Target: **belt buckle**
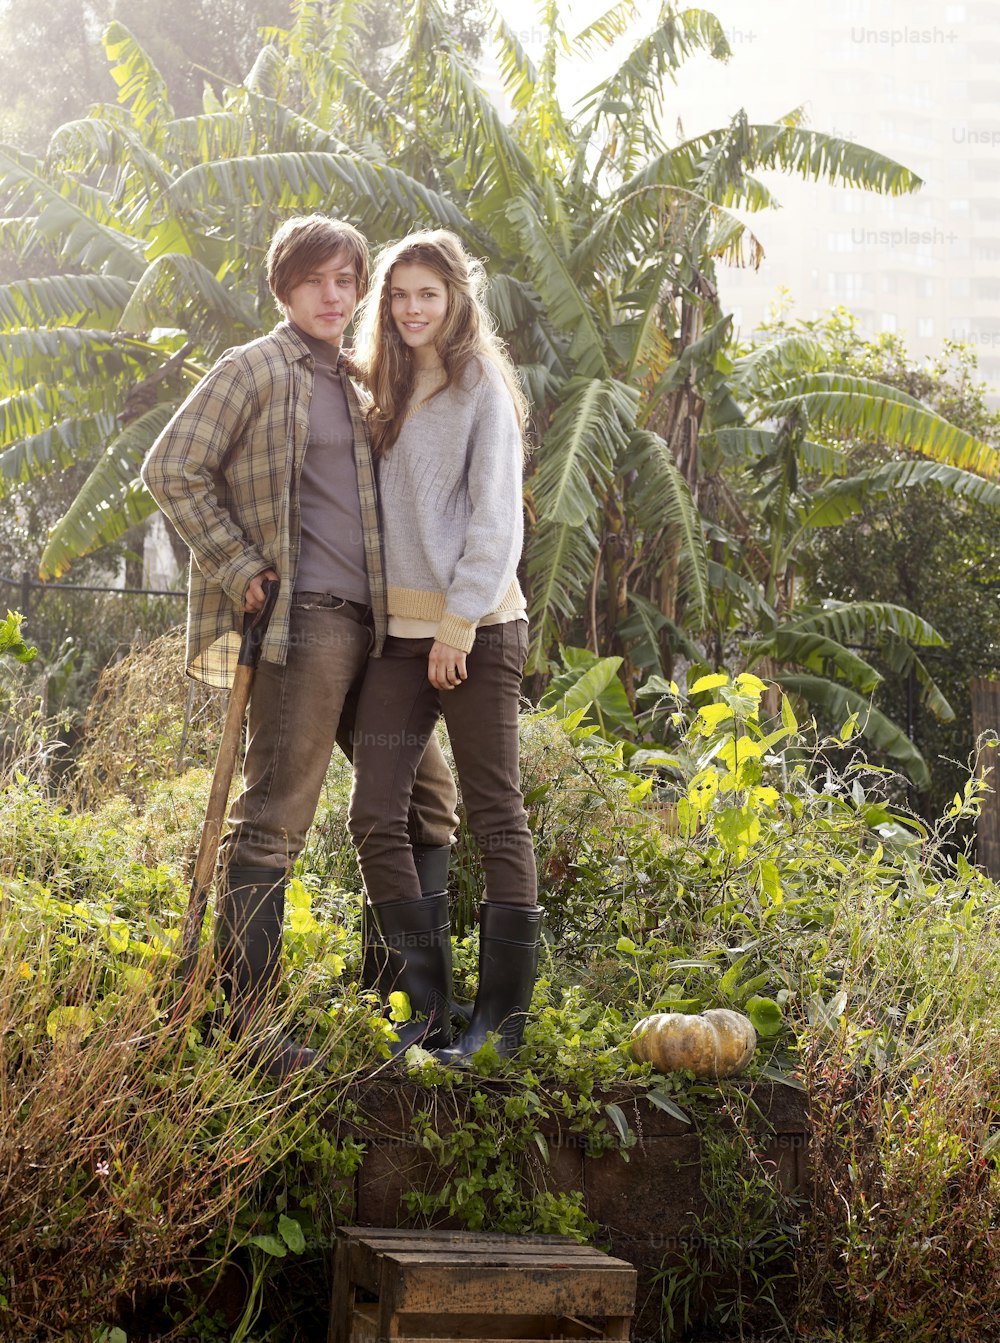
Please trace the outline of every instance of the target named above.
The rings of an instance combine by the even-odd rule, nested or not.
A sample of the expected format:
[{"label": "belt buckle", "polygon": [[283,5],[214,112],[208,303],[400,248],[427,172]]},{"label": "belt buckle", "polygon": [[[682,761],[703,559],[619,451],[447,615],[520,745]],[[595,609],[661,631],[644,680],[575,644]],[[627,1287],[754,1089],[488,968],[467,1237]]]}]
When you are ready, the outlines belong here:
[{"label": "belt buckle", "polygon": [[335,595],[305,590],[297,593],[293,592],[292,599],[293,603],[298,609],[309,610],[334,610],[341,609],[347,604],[346,600]]}]

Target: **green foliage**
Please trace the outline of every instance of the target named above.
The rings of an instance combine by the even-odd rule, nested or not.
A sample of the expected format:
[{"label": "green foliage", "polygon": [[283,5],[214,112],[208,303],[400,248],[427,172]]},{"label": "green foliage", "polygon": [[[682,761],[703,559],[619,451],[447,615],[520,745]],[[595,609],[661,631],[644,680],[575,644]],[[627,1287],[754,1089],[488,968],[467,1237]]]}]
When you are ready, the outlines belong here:
[{"label": "green foliage", "polygon": [[[223,1328],[249,1338],[312,1318],[325,1246],[350,1211],[349,1182],[376,1135],[397,1144],[410,1174],[405,1206],[418,1224],[448,1217],[467,1227],[599,1238],[580,1196],[557,1181],[553,1152],[570,1145],[604,1161],[627,1161],[638,1139],[630,1101],[643,1095],[702,1140],[703,1211],[661,1264],[665,1337],[696,1320],[732,1331],[844,1329],[846,1337],[932,1339],[935,1321],[971,1343],[976,1309],[994,1310],[1000,1267],[991,1233],[997,1097],[991,1062],[1000,926],[998,888],[947,847],[984,795],[973,778],[934,829],[886,802],[886,781],[861,761],[835,772],[841,738],[814,740],[784,699],[774,720],[765,716],[767,686],[753,675],[700,674],[687,692],[663,682],[655,714],[664,741],[629,756],[578,709],[562,721],[551,711],[524,716],[524,772],[546,916],[540,971],[522,1051],[513,1063],[484,1047],[467,1075],[448,1071],[413,1048],[406,1077],[378,1078],[390,1026],[352,985],[360,957],[356,897],[332,875],[344,866],[346,769],[331,770],[326,808],[289,889],[280,1019],[321,1046],[334,1071],[323,1084],[276,1088],[240,1071],[240,1050],[220,1027],[221,1000],[209,974],[204,999],[179,1031],[169,1020],[168,972],[209,779],[203,770],[147,785],[142,807],[112,796],[98,813],[69,813],[16,777],[4,792],[1,858],[6,966],[0,978],[7,1097],[0,1164],[20,1209],[4,1240],[6,1319],[24,1333],[37,1311],[73,1330],[84,1289],[97,1326],[128,1328],[106,1306],[127,1273],[154,1311],[190,1318],[211,1338],[209,1289],[227,1264],[239,1264],[249,1290]],[[695,1012],[722,1005],[750,1013],[762,1037],[745,1079],[712,1084],[634,1064],[626,1046],[635,1021],[653,1011]],[[783,1193],[747,1082],[804,1089],[815,1121],[812,1192]],[[84,1224],[127,1237],[127,1249],[70,1261],[58,1247]],[[372,1129],[364,1099],[379,1084],[409,1097],[396,1128]],[[455,940],[456,989],[475,993],[476,932]],[[22,1291],[43,1252],[51,1275],[37,1300]],[[456,855],[455,894],[474,883],[461,844]],[[164,1205],[180,1211],[169,1227],[149,1230]],[[31,1204],[59,1234],[41,1242]],[[183,1263],[184,1291],[168,1286]]]},{"label": "green foliage", "polygon": [[[1000,1295],[996,1250],[995,1208],[998,1189],[995,1131],[998,1098],[993,1053],[993,1005],[986,1002],[966,946],[969,915],[978,898],[942,883],[918,918],[922,925],[915,937],[882,925],[878,932],[904,943],[902,956],[914,996],[899,997],[895,1029],[873,1030],[868,1026],[868,1001],[893,994],[894,985],[868,944],[868,992],[843,995],[817,1023],[812,1042],[804,1048],[803,1071],[814,1103],[813,1164],[818,1177],[817,1196],[803,1236],[798,1273],[802,1288],[803,1324],[834,1318],[850,1336],[887,1340],[932,1340],[944,1332],[960,1343],[992,1336]],[[991,968],[997,930],[994,891],[988,892],[992,907],[976,910],[976,938],[989,937]],[[923,983],[913,983],[913,973],[922,961],[930,973]],[[930,944],[951,942],[951,960]]]},{"label": "green foliage", "polygon": [[[914,740],[931,766],[932,786],[919,805],[928,819],[944,810],[955,791],[960,791],[973,749],[969,685],[972,678],[993,674],[997,633],[995,589],[1000,577],[997,561],[1000,524],[988,499],[942,489],[933,467],[924,477],[911,475],[916,467],[931,465],[904,458],[886,460],[884,451],[849,441],[842,447],[855,479],[868,475],[881,481],[891,474],[897,485],[862,497],[856,510],[838,526],[817,534],[808,550],[803,577],[815,596],[835,592],[854,602],[903,602],[948,636],[946,651],[927,650],[935,681],[954,711],[954,719],[942,719],[924,708],[924,685],[918,681],[912,694],[905,679],[891,675],[878,651],[868,661],[886,676],[879,693],[879,704],[895,722],[912,721]],[[913,366],[897,338],[863,343],[842,315],[830,317],[824,334],[847,367],[901,386],[974,435],[994,444],[999,441],[997,416],[988,412],[971,355],[958,348],[946,350],[944,357],[925,371]]]},{"label": "green foliage", "polygon": [[[739,111],[728,126],[674,146],[660,132],[664,91],[683,63],[699,51],[724,60],[731,54],[714,15],[662,5],[621,61],[571,116],[556,94],[560,58],[608,50],[636,17],[634,6],[615,6],[573,38],[555,5],[546,8],[544,57],[534,65],[504,21],[497,19],[502,76],[516,114],[505,123],[482,92],[475,63],[476,14],[466,2],[454,14],[436,0],[396,9],[399,40],[374,78],[364,36],[387,21],[387,6],[367,0],[332,8],[308,0],[287,28],[273,27],[247,80],[215,91],[199,116],[175,117],[167,98],[170,81],[123,22],[104,35],[119,104],[59,129],[50,161],[12,152],[7,161],[7,210],[27,215],[25,247],[48,249],[98,279],[124,281],[116,313],[108,313],[110,290],[100,291],[102,316],[124,333],[105,351],[94,318],[87,357],[100,369],[101,406],[39,405],[28,370],[13,376],[6,473],[59,469],[73,451],[107,448],[82,497],[51,535],[40,568],[51,575],[144,518],[152,503],[129,479],[160,421],[148,402],[164,412],[224,347],[257,333],[271,316],[258,267],[273,228],[291,209],[325,208],[331,198],[378,243],[421,222],[454,228],[497,278],[491,302],[533,396],[539,445],[526,491],[532,521],[527,550],[535,670],[545,671],[551,649],[580,621],[589,647],[630,655],[633,641],[625,635],[642,602],[658,614],[645,633],[665,661],[684,618],[700,630],[712,606],[695,437],[704,410],[714,431],[741,414],[721,375],[730,328],[708,280],[717,261],[759,260],[760,246],[730,209],[771,203],[753,173],[766,167],[892,194],[915,189],[916,176],[874,152],[802,127],[798,118],[756,127]],[[112,442],[108,419],[141,387],[147,412]],[[850,414],[866,399],[856,387],[845,392]],[[174,364],[180,331],[191,346]],[[625,663],[624,682],[631,695],[634,668]]]},{"label": "green foliage", "polygon": [[680,1239],[674,1265],[659,1274],[662,1286],[661,1319],[666,1338],[684,1336],[692,1327],[703,1325],[725,1331],[723,1336],[744,1340],[768,1331],[768,1336],[789,1337],[792,1323],[788,1316],[802,1216],[801,1198],[783,1190],[776,1165],[767,1159],[743,1114],[735,1124],[710,1124],[701,1133],[701,1188],[706,1204]]},{"label": "green foliage", "polygon": [[[709,1212],[663,1267],[664,1320],[672,1329],[705,1317],[708,1276],[707,1318],[721,1328],[779,1331],[869,1339],[952,1337],[973,1340],[995,1316],[1000,1289],[991,1207],[995,1198],[995,977],[1000,969],[1000,901],[996,886],[961,857],[948,857],[957,825],[978,813],[984,787],[972,779],[933,830],[883,801],[877,772],[858,762],[839,778],[829,767],[838,739],[819,744],[827,760],[825,785],[811,784],[823,754],[810,759],[787,700],[777,724],[759,721],[760,682],[715,675],[692,685],[693,703],[673,687],[675,726],[685,742],[663,760],[662,796],[674,799],[668,887],[662,867],[643,892],[641,920],[633,916],[613,950],[608,939],[593,976],[582,975],[586,993],[655,1010],[695,1011],[721,1003],[759,1010],[780,1029],[763,1041],[752,1074],[804,1086],[813,1115],[811,1201],[795,1203],[784,1194],[744,1119],[702,1167]],[[698,1115],[697,1086],[673,1092],[688,1113]],[[605,922],[618,910],[622,892],[605,892]]]},{"label": "green foliage", "polygon": [[[556,1193],[545,1189],[545,1170],[538,1162],[540,1147],[545,1145],[538,1123],[551,1117],[555,1099],[543,1093],[532,1073],[526,1074],[521,1085],[508,1091],[493,1089],[479,1081],[470,1086],[447,1075],[436,1077],[433,1063],[420,1069],[425,1083],[433,1078],[429,1108],[415,1111],[408,1134],[416,1149],[428,1153],[445,1178],[430,1189],[413,1188],[404,1197],[409,1214],[432,1222],[442,1215],[458,1218],[469,1229],[525,1234],[564,1234],[585,1242],[597,1231],[584,1214],[582,1192]],[[576,1117],[573,1102],[562,1117],[569,1125]],[[593,1121],[583,1100],[578,1111],[589,1122]]]},{"label": "green foliage", "polygon": [[[276,1166],[289,1178],[291,1153],[305,1149],[336,1084],[330,1081],[322,1096],[299,1087],[274,1090],[248,1069],[201,1012],[172,1018],[161,987],[169,977],[181,892],[167,867],[147,868],[126,853],[121,827],[97,829],[92,820],[54,809],[36,789],[13,780],[5,791],[0,915],[7,954],[0,978],[0,1017],[3,1021],[0,1164],[6,1192],[2,1258],[10,1278],[3,1307],[3,1332],[28,1338],[38,1330],[86,1330],[108,1318],[108,1303],[120,1294],[168,1287],[179,1263],[192,1258],[212,1264],[212,1239],[226,1226],[228,1242],[215,1247],[219,1256],[262,1231],[258,1183]],[[327,1019],[330,1044],[351,1028]],[[367,1012],[360,1007],[352,1018],[366,1030]]]},{"label": "green foliage", "polygon": [[[931,772],[919,749],[903,733],[898,705],[904,685],[941,723],[953,720],[956,711],[938,680],[942,664],[931,660],[951,619],[943,610],[937,628],[913,604],[917,584],[898,585],[891,600],[865,600],[846,570],[811,589],[801,578],[812,571],[812,556],[834,550],[845,533],[865,536],[866,568],[882,570],[880,547],[871,545],[867,519],[888,509],[901,514],[900,492],[907,491],[907,512],[921,492],[931,489],[952,508],[997,505],[995,431],[960,398],[932,395],[935,380],[905,374],[897,362],[861,354],[852,326],[837,318],[791,330],[779,324],[760,345],[719,362],[718,377],[726,393],[707,409],[701,460],[706,474],[720,473],[726,483],[715,499],[713,534],[721,559],[708,567],[715,594],[713,642],[718,663],[744,665],[774,679],[820,714],[829,728],[856,712],[870,744],[923,791],[931,785]],[[911,555],[924,553],[910,532]]]},{"label": "green foliage", "polygon": [[12,657],[19,662],[24,663],[32,661],[37,654],[37,649],[24,641],[21,628],[23,620],[22,614],[8,610],[6,618],[0,624],[0,657]]}]

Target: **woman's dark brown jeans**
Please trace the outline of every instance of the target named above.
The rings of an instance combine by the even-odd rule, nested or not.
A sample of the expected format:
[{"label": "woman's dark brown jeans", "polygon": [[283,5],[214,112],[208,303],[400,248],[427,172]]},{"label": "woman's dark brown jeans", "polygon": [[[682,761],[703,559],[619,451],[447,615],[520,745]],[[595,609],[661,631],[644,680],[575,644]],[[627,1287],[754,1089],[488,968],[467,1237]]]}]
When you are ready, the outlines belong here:
[{"label": "woman's dark brown jeans", "polygon": [[537,879],[532,842],[520,787],[518,723],[521,679],[527,652],[527,624],[522,619],[481,628],[467,660],[467,680],[453,690],[438,692],[427,679],[427,659],[433,640],[388,638],[381,658],[370,661],[358,706],[354,744],[354,780],[348,821],[357,849],[368,898],[374,904],[421,896],[407,830],[407,810],[418,763],[440,714],[444,717],[452,747],[468,824],[482,854],[486,882],[485,899],[496,903],[530,905],[537,903]]}]

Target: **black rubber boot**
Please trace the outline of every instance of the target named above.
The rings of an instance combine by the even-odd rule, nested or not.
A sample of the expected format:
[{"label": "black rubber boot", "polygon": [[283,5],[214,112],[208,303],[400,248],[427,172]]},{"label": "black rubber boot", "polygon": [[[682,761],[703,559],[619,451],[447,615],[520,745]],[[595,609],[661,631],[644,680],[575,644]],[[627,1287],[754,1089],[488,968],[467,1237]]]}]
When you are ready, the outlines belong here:
[{"label": "black rubber boot", "polygon": [[542,913],[537,906],[505,905],[486,901],[481,905],[480,913],[479,984],[471,1023],[451,1048],[438,1048],[434,1054],[440,1061],[459,1067],[468,1066],[471,1057],[493,1033],[498,1054],[508,1058],[520,1048],[537,971],[538,945]]},{"label": "black rubber boot", "polygon": [[422,895],[427,895],[447,891],[451,853],[451,845],[434,846],[414,844],[411,849]]},{"label": "black rubber boot", "polygon": [[[362,931],[363,957],[361,975],[361,986],[381,994],[381,976],[387,962],[387,953],[376,922],[372,914],[373,906],[366,900],[363,907],[363,922]],[[447,890],[451,849],[449,845],[439,846],[414,845],[412,850],[421,892],[424,897],[441,893]]]},{"label": "black rubber boot", "polygon": [[400,1039],[389,1047],[393,1056],[401,1054],[412,1044],[417,1043],[428,1049],[446,1046],[451,1042],[450,1007],[449,1002],[452,974],[450,923],[447,892],[427,894],[419,901],[410,899],[372,906],[371,912],[388,955],[387,963],[379,976],[379,993],[385,1002],[392,991],[406,992],[415,1019],[394,1027]]},{"label": "black rubber boot", "polygon": [[220,876],[216,931],[216,945],[225,995],[230,1006],[229,1029],[234,1039],[252,1032],[248,1040],[251,1063],[278,1080],[299,1069],[316,1066],[317,1054],[266,1025],[263,1013],[279,982],[285,884],[284,875],[273,868],[231,866]]}]

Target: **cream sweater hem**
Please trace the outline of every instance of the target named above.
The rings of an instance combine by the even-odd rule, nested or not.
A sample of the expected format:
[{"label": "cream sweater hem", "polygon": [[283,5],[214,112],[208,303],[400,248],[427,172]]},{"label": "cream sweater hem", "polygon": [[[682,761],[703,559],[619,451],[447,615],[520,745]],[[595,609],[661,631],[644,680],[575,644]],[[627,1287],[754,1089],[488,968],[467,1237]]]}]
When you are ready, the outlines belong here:
[{"label": "cream sweater hem", "polygon": [[[477,624],[446,610],[446,593],[390,586],[388,592],[388,615],[434,623],[436,627],[431,637],[468,652],[473,648]],[[484,619],[483,623],[491,623],[489,617],[526,612],[526,602],[518,581],[514,579],[496,607]]]}]

